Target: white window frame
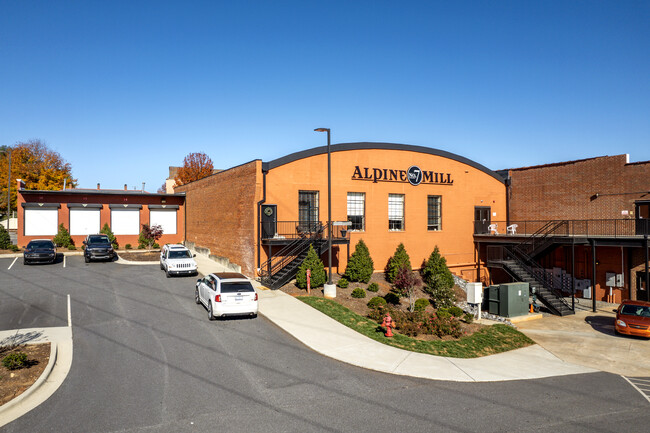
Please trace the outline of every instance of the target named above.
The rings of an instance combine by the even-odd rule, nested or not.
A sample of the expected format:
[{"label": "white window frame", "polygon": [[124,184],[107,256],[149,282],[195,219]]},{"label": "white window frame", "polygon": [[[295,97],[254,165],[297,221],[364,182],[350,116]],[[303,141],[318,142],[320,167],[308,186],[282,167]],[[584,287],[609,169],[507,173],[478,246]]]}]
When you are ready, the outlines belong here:
[{"label": "white window frame", "polygon": [[[365,193],[361,192],[347,192],[347,220],[353,223],[350,227],[350,231],[365,231]],[[355,228],[354,221],[350,218],[355,217],[361,216],[361,228]]]},{"label": "white window frame", "polygon": [[[389,231],[405,231],[405,194],[388,194],[388,227]],[[396,228],[397,224],[399,224],[399,228]]]}]

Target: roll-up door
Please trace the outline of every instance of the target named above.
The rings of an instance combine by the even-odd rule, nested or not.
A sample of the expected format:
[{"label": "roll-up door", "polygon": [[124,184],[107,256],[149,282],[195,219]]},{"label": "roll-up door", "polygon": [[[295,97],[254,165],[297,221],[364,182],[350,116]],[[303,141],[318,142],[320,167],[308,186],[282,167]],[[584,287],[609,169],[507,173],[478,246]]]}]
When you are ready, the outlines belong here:
[{"label": "roll-up door", "polygon": [[116,235],[138,235],[140,231],[140,209],[136,208],[132,209],[128,208],[123,209],[119,208],[111,208],[111,230]]},{"label": "roll-up door", "polygon": [[74,208],[70,210],[70,235],[86,235],[99,233],[100,229],[100,209],[88,209]]},{"label": "roll-up door", "polygon": [[58,226],[58,209],[52,208],[47,208],[43,209],[37,208],[26,208],[24,215],[24,232],[25,236],[53,236],[57,234]]},{"label": "roll-up door", "polygon": [[152,226],[157,224],[161,226],[163,230],[163,234],[177,234],[177,211],[174,209],[156,209],[154,210],[150,210],[150,225]]}]

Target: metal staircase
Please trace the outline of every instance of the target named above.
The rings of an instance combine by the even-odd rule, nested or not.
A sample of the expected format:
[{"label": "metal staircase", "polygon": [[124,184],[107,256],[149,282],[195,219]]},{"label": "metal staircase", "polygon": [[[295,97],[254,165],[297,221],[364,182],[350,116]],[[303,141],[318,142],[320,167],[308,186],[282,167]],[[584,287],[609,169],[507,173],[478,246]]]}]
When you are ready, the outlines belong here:
[{"label": "metal staircase", "polygon": [[324,238],[323,234],[325,227],[321,225],[315,231],[306,233],[304,236],[298,238],[280,250],[262,265],[260,271],[261,283],[272,289],[278,289],[295,277],[299,267],[306,257],[309,251],[309,247],[313,246],[316,252],[319,256],[326,251],[328,242]]},{"label": "metal staircase", "polygon": [[[557,289],[552,275],[548,274],[537,262],[535,258],[555,247],[554,236],[568,235],[568,221],[551,221],[543,226],[533,234],[514,246],[494,246],[488,253],[488,265],[501,267],[516,280],[529,283],[530,287],[535,289],[538,299],[554,314],[562,316],[575,314],[574,310],[564,297],[562,289]],[[566,288],[568,290],[572,290],[571,286]]]}]

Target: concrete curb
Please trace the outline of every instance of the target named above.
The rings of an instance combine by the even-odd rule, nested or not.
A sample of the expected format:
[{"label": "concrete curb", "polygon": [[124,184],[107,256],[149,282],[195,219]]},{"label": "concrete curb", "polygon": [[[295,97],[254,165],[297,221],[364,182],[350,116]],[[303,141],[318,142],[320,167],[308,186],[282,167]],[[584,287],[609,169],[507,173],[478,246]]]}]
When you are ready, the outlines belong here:
[{"label": "concrete curb", "polygon": [[3,413],[20,404],[34,393],[49,377],[53,369],[56,362],[58,351],[58,344],[54,341],[49,341],[51,347],[49,360],[47,365],[43,372],[35,382],[30,387],[17,397],[11,400],[0,407],[0,420]]},{"label": "concrete curb", "polygon": [[160,263],[157,261],[131,261],[123,259],[118,254],[118,258],[116,262],[116,263],[124,265],[156,265]]}]

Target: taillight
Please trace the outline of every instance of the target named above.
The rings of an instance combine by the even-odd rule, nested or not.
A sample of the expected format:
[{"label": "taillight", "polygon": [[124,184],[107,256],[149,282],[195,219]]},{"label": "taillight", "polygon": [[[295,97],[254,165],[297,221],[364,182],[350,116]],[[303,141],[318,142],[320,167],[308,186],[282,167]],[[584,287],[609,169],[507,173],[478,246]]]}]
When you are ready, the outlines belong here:
[{"label": "taillight", "polygon": [[258,301],[258,294],[256,293],[255,292],[254,301]]},{"label": "taillight", "polygon": [[219,294],[215,296],[215,302],[221,302],[221,295]]}]

